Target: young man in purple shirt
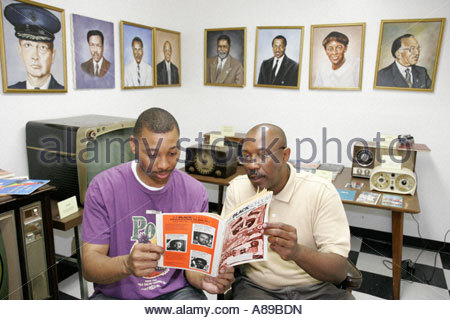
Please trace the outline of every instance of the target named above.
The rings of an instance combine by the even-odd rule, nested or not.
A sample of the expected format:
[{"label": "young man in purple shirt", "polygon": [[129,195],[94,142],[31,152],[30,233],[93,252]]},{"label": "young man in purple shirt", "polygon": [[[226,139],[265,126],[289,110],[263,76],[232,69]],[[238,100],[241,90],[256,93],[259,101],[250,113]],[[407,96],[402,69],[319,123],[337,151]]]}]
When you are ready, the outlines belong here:
[{"label": "young man in purple shirt", "polygon": [[94,282],[94,299],[206,299],[202,289],[213,294],[222,293],[228,289],[234,280],[232,268],[214,278],[200,273],[175,269],[157,267],[157,261],[164,252],[163,248],[153,243],[152,239],[156,239],[155,230],[155,215],[146,212],[206,212],[208,208],[208,198],[206,190],[201,183],[175,168],[179,155],[178,141],[179,137],[179,127],[174,117],[164,109],[152,108],[143,112],[137,120],[130,142],[131,148],[138,161],[123,164],[100,173],[91,181],[86,196],[83,218],[82,248],[83,274],[86,280]]}]

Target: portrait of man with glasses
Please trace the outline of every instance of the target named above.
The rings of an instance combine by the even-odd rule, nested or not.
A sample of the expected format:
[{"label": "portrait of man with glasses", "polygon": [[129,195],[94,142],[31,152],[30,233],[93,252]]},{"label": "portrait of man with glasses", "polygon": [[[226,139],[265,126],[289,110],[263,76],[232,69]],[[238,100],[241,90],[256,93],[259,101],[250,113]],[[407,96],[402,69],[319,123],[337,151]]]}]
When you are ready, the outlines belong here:
[{"label": "portrait of man with glasses", "polygon": [[377,76],[377,86],[413,88],[420,88],[427,89],[431,87],[432,82],[425,67],[418,66],[417,64],[420,58],[421,48],[419,43],[413,34],[405,34],[395,39],[393,43],[392,42],[391,53],[395,60],[392,64],[378,71]]},{"label": "portrait of man with glasses", "polygon": [[98,30],[89,30],[87,34],[87,40],[92,58],[85,62],[81,64],[81,68],[83,71],[91,76],[98,77],[104,77],[110,68],[111,64],[103,55],[104,49],[104,36],[102,32]]}]

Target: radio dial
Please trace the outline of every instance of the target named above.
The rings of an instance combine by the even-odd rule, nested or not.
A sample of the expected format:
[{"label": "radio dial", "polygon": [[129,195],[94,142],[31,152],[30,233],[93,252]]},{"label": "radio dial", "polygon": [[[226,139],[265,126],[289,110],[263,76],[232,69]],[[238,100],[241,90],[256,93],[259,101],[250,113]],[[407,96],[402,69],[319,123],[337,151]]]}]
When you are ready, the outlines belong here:
[{"label": "radio dial", "polygon": [[88,130],[86,133],[86,138],[91,141],[95,140],[96,136],[96,132],[93,130]]},{"label": "radio dial", "polygon": [[213,172],[215,167],[214,162],[214,160],[212,154],[210,150],[201,150],[201,152],[197,153],[195,156],[194,161],[194,165],[197,171],[204,175],[208,175],[212,173]]},{"label": "radio dial", "polygon": [[364,167],[366,167],[372,164],[374,160],[374,158],[373,154],[370,150],[366,149],[362,149],[358,151],[356,155],[356,159],[355,159],[358,164]]}]

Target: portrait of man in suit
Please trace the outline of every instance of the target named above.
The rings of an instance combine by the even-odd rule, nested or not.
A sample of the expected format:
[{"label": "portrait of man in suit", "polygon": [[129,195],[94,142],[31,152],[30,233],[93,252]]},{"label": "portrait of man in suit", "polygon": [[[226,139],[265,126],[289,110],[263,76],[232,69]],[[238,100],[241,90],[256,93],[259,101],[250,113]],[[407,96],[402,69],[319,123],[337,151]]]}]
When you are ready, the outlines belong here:
[{"label": "portrait of man in suit", "polygon": [[374,81],[373,87],[376,89],[415,91],[433,91],[434,89],[445,22],[445,18],[423,18],[415,20],[411,19],[397,20],[381,20]]},{"label": "portrait of man in suit", "polygon": [[[75,89],[81,89],[114,88],[115,86],[114,27],[114,23],[75,14],[72,14],[73,44],[73,54],[75,62]],[[125,60],[128,63],[136,59],[129,48],[133,37],[140,34],[136,34],[126,40],[126,54],[131,53],[130,57]],[[121,46],[122,51],[125,46],[125,44]]]},{"label": "portrait of man in suit", "polygon": [[111,64],[103,55],[104,49],[104,36],[102,32],[98,30],[89,30],[87,34],[87,40],[92,58],[86,61],[81,64],[81,69],[86,73],[91,76],[98,77],[104,77],[110,68]]},{"label": "portrait of man in suit", "polygon": [[256,35],[255,58],[253,84],[257,87],[274,87],[284,89],[299,89],[300,68],[303,36],[303,27],[299,26],[282,27],[270,26],[257,27]]},{"label": "portrait of man in suit", "polygon": [[298,63],[291,59],[285,54],[287,43],[286,38],[282,35],[276,35],[272,42],[273,57],[263,61],[261,65],[257,84],[287,86],[297,86],[298,82],[298,73],[299,67]]},{"label": "portrait of man in suit", "polygon": [[222,33],[217,37],[216,44],[216,55],[207,59],[206,66],[206,75],[205,84],[215,84],[244,85],[244,68],[241,62],[230,54],[232,43],[230,36]]},{"label": "portrait of man in suit", "polygon": [[[15,32],[14,34],[18,41],[16,46],[18,55],[23,63],[25,74],[25,79],[21,80],[14,72],[14,76],[19,79],[13,80],[12,84],[8,84],[7,89],[44,90],[65,90],[65,87],[56,80],[52,73],[52,67],[56,59],[57,51],[54,44],[55,34],[61,33],[61,23],[59,18],[49,10],[41,7],[25,3],[9,3],[4,9],[4,16],[9,23],[14,27]],[[8,65],[8,69],[14,69],[16,65]]]},{"label": "portrait of man in suit", "polygon": [[432,82],[425,67],[419,66],[417,64],[420,58],[421,48],[419,43],[413,34],[408,33],[400,36],[393,41],[391,49],[391,53],[395,60],[392,64],[378,71],[377,76],[377,86],[390,87],[417,88],[427,89],[431,87]]},{"label": "portrait of man in suit", "polygon": [[170,41],[166,40],[163,45],[163,49],[164,59],[157,64],[157,85],[164,85],[179,84],[179,75],[177,66],[171,61],[172,53],[172,45]]},{"label": "portrait of man in suit", "polygon": [[141,38],[135,35],[131,42],[131,47],[133,55],[133,60],[129,63],[125,65],[124,72],[124,85],[133,87],[146,86],[152,86],[153,82],[153,77],[152,68],[149,64],[145,62],[143,58],[144,54],[144,44]]}]

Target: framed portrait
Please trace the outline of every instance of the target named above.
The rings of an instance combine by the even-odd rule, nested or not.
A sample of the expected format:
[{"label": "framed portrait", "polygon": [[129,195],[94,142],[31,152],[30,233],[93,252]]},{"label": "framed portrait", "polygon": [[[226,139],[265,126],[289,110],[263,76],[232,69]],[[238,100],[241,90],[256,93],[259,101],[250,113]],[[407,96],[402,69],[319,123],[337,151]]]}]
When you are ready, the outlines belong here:
[{"label": "framed portrait", "polygon": [[385,20],[381,20],[375,75],[374,84],[374,88],[379,89],[404,90],[417,91],[434,91],[435,81],[441,44],[445,22],[445,18],[435,18],[431,19]]},{"label": "framed portrait", "polygon": [[64,9],[62,9],[31,1],[24,1],[2,0],[0,18],[1,50],[1,56],[3,87],[3,92],[7,93],[16,92],[31,92],[35,93],[48,92],[67,92],[67,71]]},{"label": "framed portrait", "polygon": [[75,88],[80,89],[111,88],[115,88],[115,71],[114,48],[114,24],[109,22],[88,17],[75,14],[72,14],[72,21],[73,49],[75,76]]},{"label": "framed portrait", "polygon": [[244,87],[246,82],[245,74],[246,66],[246,27],[240,28],[210,29],[205,29],[205,37],[204,82],[205,85],[223,86]]},{"label": "framed portrait", "polygon": [[310,59],[309,86],[310,89],[340,90],[361,90],[362,84],[363,59],[364,53],[365,29],[365,23],[351,23],[347,24],[325,25],[311,25],[311,32]]},{"label": "framed portrait", "polygon": [[256,32],[255,58],[254,79],[254,86],[294,89],[299,89],[300,77],[303,36],[304,28],[301,26],[290,26],[288,27],[257,27]]},{"label": "framed portrait", "polygon": [[159,28],[155,28],[154,48],[156,65],[155,73],[156,87],[181,86],[181,39],[180,32],[172,31]]},{"label": "framed portrait", "polygon": [[150,27],[123,21],[121,21],[120,24],[121,72],[121,89],[139,89],[152,88],[154,83],[153,66],[153,39],[154,29]]}]

